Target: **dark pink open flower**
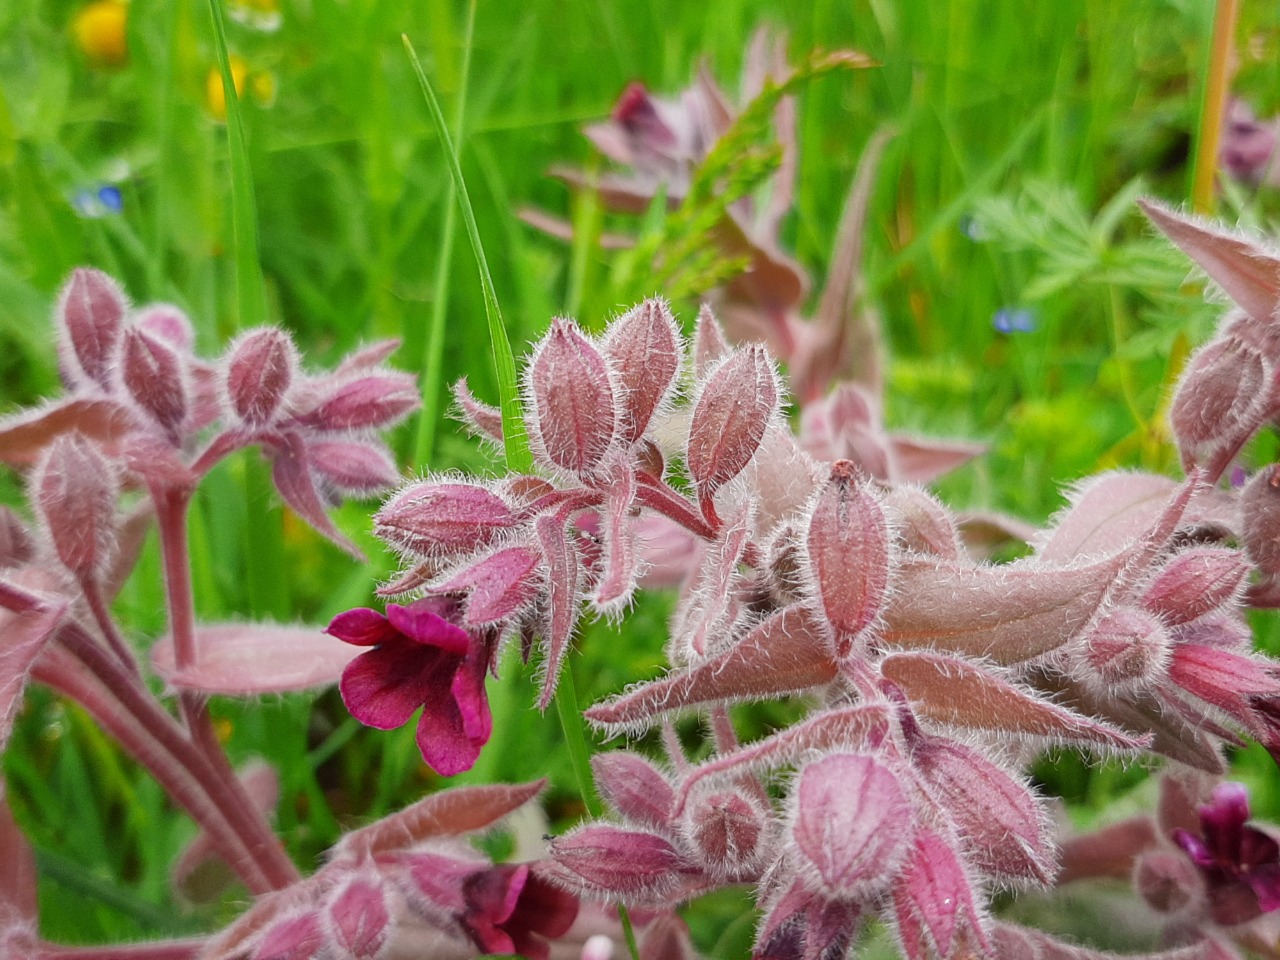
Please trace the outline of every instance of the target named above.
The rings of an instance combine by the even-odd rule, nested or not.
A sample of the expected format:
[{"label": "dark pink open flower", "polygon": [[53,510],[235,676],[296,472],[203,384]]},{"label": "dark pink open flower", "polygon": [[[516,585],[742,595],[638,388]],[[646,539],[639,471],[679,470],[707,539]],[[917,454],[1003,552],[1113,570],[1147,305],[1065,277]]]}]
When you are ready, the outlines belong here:
[{"label": "dark pink open flower", "polygon": [[1260,830],[1246,825],[1250,812],[1245,788],[1240,784],[1226,781],[1214,790],[1211,802],[1198,808],[1202,838],[1182,829],[1174,830],[1174,840],[1190,857],[1200,870],[1208,886],[1211,907],[1215,921],[1223,925],[1231,925],[1248,921],[1263,913],[1280,909],[1280,846],[1274,838]]},{"label": "dark pink open flower", "polygon": [[548,940],[554,940],[567,932],[577,916],[579,900],[571,894],[531,874],[527,864],[505,864],[473,874],[463,885],[463,897],[467,908],[460,921],[479,948],[490,954],[518,954],[532,960],[545,960],[549,955]]},{"label": "dark pink open flower", "polygon": [[339,687],[348,710],[364,724],[380,729],[392,729],[404,725],[419,707],[423,707],[416,740],[426,763],[443,776],[451,776],[472,767],[493,728],[484,683],[492,648],[487,635],[468,632],[453,622],[461,606],[452,598],[429,597],[404,606],[389,603],[386,616],[367,608],[352,609],[335,617],[325,632],[353,644],[372,648],[347,665]]}]

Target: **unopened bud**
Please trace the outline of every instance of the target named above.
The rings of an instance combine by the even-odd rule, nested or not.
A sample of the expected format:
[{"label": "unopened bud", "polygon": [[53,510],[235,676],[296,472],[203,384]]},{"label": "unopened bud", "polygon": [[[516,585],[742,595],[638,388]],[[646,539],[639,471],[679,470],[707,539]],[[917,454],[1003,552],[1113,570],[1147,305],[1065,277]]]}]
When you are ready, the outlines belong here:
[{"label": "unopened bud", "polygon": [[124,335],[122,378],[125,389],[139,407],[167,432],[175,437],[187,413],[187,391],[181,362],[176,352],[163,341],[134,327],[127,330]]},{"label": "unopened bud", "polygon": [[252,960],[311,960],[320,955],[325,941],[319,917],[315,912],[308,912],[275,922],[261,937],[252,955]]},{"label": "unopened bud", "polygon": [[1119,607],[1108,612],[1093,626],[1084,640],[1084,664],[1092,678],[1102,690],[1114,687],[1128,689],[1145,686],[1159,679],[1165,668],[1171,647],[1171,640],[1163,623],[1149,612],[1131,607]]},{"label": "unopened bud", "polygon": [[466,483],[441,483],[424,481],[410,485],[386,503],[374,516],[376,534],[396,546],[424,556],[460,554],[490,544],[500,535],[516,526],[520,520],[505,501],[484,487]]},{"label": "unopened bud", "polygon": [[420,399],[414,378],[408,374],[382,371],[347,380],[324,392],[321,400],[312,408],[298,417],[299,421],[318,430],[338,431],[387,428],[400,421],[419,405]]},{"label": "unopened bud", "polygon": [[278,328],[266,327],[248,332],[232,346],[226,374],[226,393],[236,416],[246,424],[253,427],[262,426],[275,418],[293,381],[297,364],[296,349],[288,336]]},{"label": "unopened bud", "polygon": [[718,488],[738,475],[751,461],[758,449],[778,404],[779,390],[775,371],[763,346],[756,344],[737,351],[712,371],[698,397],[692,413],[687,453],[687,465],[701,501],[707,502]]},{"label": "unopened bud", "polygon": [[530,433],[539,443],[547,461],[554,466],[579,474],[589,472],[599,465],[615,436],[618,418],[614,385],[607,362],[589,338],[583,335],[572,321],[557,318],[536,350],[528,369]]},{"label": "unopened bud", "polygon": [[697,375],[702,376],[718,361],[730,352],[730,348],[720,324],[709,306],[704,303],[699,310],[694,333],[694,364]]},{"label": "unopened bud", "polygon": [[884,496],[885,506],[896,513],[901,521],[895,528],[895,540],[901,549],[938,556],[948,559],[959,559],[962,554],[958,532],[952,516],[936,498],[923,488],[899,484],[890,489]]},{"label": "unopened bud", "polygon": [[94,578],[107,560],[113,542],[117,484],[114,470],[96,446],[77,434],[67,434],[56,439],[33,476],[36,503],[60,561],[78,577]]},{"label": "unopened bud", "polygon": [[1241,433],[1257,425],[1251,422],[1262,410],[1271,375],[1271,365],[1257,349],[1235,338],[1219,338],[1200,348],[1190,361],[1177,389],[1170,410],[1170,421],[1179,447],[1185,456],[1195,460],[1241,438]]},{"label": "unopened bud", "polygon": [[1143,594],[1142,605],[1171,626],[1178,626],[1232,603],[1243,586],[1251,567],[1239,551],[1222,548],[1200,548],[1186,551],[1176,556],[1166,564]]},{"label": "unopened bud", "polygon": [[85,375],[104,389],[111,389],[112,371],[118,355],[127,303],[125,296],[116,281],[101,271],[89,268],[77,268],[61,292],[56,314],[66,332],[73,358]]},{"label": "unopened bud", "polygon": [[758,866],[766,849],[768,836],[768,819],[759,802],[736,790],[722,790],[693,797],[685,809],[682,825],[684,835],[696,858],[712,876],[724,879],[740,876]]},{"label": "unopened bud", "polygon": [[132,319],[134,327],[162,341],[180,353],[190,352],[194,345],[194,332],[190,321],[186,314],[177,307],[169,304],[154,304],[139,310]]},{"label": "unopened bud", "polygon": [[359,496],[367,496],[389,489],[399,481],[399,473],[388,451],[381,444],[355,441],[309,442],[308,451],[312,468],[343,493]]},{"label": "unopened bud", "polygon": [[1194,901],[1203,891],[1204,885],[1196,866],[1184,855],[1164,850],[1155,850],[1139,855],[1135,866],[1134,886],[1152,909],[1162,913],[1172,913],[1179,912]]},{"label": "unopened bud", "polygon": [[631,751],[614,751],[595,755],[590,760],[595,779],[602,795],[620,814],[644,826],[662,828],[669,825],[676,803],[675,792],[665,777],[650,761]]},{"label": "unopened bud", "polygon": [[324,919],[331,943],[343,960],[376,960],[382,953],[390,933],[390,917],[384,892],[376,877],[357,876],[344,886],[329,902],[325,910]]},{"label": "unopened bud", "polygon": [[553,841],[551,845],[552,858],[571,876],[584,881],[588,889],[627,899],[649,899],[660,896],[677,885],[683,876],[693,872],[693,867],[666,839],[655,834],[630,830],[603,824],[592,824]]},{"label": "unopened bud", "polygon": [[1249,557],[1263,573],[1273,576],[1280,574],[1280,464],[1272,464],[1259,471],[1249,482],[1241,493],[1240,502],[1243,541]]},{"label": "unopened bud", "polygon": [[874,895],[892,879],[900,863],[913,830],[913,813],[896,775],[881,762],[869,756],[857,754],[833,754],[809,764],[802,771],[794,800],[796,806],[792,832],[798,853],[816,872],[819,891],[835,899],[864,899]]},{"label": "unopened bud", "polygon": [[465,627],[480,627],[510,621],[535,598],[541,583],[541,552],[525,545],[501,550],[468,564],[438,587],[443,592],[464,592],[468,593],[463,622]]},{"label": "unopened bud", "polygon": [[837,654],[842,657],[848,653],[855,638],[876,619],[884,604],[888,586],[891,555],[889,528],[883,510],[867,484],[858,482],[856,468],[851,461],[840,460],[833,465],[829,481],[819,495],[809,522],[807,545],[813,579],[818,598],[836,636]]},{"label": "unopened bud", "polygon": [[679,369],[682,352],[674,318],[666,302],[657,298],[646,300],[613,323],[604,346],[614,361],[623,390],[621,429],[626,443],[633,443],[640,438],[670,388]]}]

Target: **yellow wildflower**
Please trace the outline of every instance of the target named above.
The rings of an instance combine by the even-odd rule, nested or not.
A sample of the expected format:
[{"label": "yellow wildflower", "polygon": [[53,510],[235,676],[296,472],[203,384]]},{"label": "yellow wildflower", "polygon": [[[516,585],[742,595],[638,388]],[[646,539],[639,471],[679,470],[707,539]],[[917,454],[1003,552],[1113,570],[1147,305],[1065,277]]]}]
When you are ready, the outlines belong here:
[{"label": "yellow wildflower", "polygon": [[[209,70],[206,81],[206,105],[212,115],[219,120],[226,120],[226,101],[222,74],[219,67],[215,66]],[[236,54],[230,54],[230,66],[237,97],[243,96],[248,68],[243,58]]]},{"label": "yellow wildflower", "polygon": [[106,67],[117,67],[126,63],[128,54],[126,33],[127,13],[127,3],[123,0],[95,0],[79,10],[72,21],[72,32],[77,45],[91,63]]}]

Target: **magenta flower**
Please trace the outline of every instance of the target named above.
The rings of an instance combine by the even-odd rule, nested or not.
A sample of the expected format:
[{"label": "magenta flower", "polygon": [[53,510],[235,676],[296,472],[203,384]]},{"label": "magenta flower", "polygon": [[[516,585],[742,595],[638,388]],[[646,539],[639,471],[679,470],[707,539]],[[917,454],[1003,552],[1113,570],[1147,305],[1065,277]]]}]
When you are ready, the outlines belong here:
[{"label": "magenta flower", "polygon": [[1226,781],[1213,791],[1211,802],[1198,808],[1202,838],[1182,829],[1174,830],[1174,839],[1198,867],[1208,886],[1211,908],[1216,922],[1225,926],[1246,922],[1264,913],[1280,909],[1280,844],[1267,833],[1246,825],[1250,812],[1245,788],[1240,784]]},{"label": "magenta flower", "polygon": [[549,954],[548,940],[554,940],[565,934],[576,919],[579,905],[576,897],[531,874],[527,864],[505,864],[473,874],[462,886],[466,910],[460,921],[478,947],[489,954],[518,954],[532,960],[546,960]]},{"label": "magenta flower", "polygon": [[441,775],[450,776],[471,768],[491,734],[492,724],[484,683],[492,649],[488,634],[469,633],[452,621],[462,611],[456,599],[429,597],[405,606],[389,604],[386,616],[367,608],[352,609],[335,617],[325,632],[349,643],[372,648],[347,665],[339,687],[348,710],[365,725],[385,730],[402,726],[422,706],[416,739],[425,762]]}]

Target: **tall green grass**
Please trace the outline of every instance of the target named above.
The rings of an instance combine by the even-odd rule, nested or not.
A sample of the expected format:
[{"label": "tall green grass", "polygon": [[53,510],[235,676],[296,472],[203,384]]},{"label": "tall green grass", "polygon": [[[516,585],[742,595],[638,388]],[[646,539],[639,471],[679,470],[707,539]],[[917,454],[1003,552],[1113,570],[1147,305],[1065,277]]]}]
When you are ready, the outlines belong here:
[{"label": "tall green grass", "polygon": [[[733,93],[750,33],[763,22],[786,30],[794,63],[812,48],[864,50],[882,66],[813,79],[800,93],[798,202],[783,239],[820,282],[845,192],[864,144],[886,122],[898,129],[877,178],[866,242],[867,283],[895,351],[889,419],[904,430],[984,439],[992,452],[941,485],[951,502],[1043,520],[1060,502],[1055,485],[1107,464],[1165,466],[1153,429],[1171,366],[1207,323],[1197,290],[1178,290],[1186,270],[1158,251],[1129,203],[1107,204],[1133,185],[1183,201],[1213,16],[1208,0],[1071,0],[1039,5],[950,2],[729,0],[703,5],[660,0],[478,4],[473,28],[465,2],[283,3],[281,30],[258,35],[227,17],[224,0],[132,0],[127,66],[109,71],[87,64],[70,37],[76,3],[11,0],[0,9],[0,410],[30,403],[56,389],[49,308],[69,269],[88,262],[116,272],[139,301],[171,300],[191,311],[203,350],[215,353],[238,328],[267,320],[285,323],[317,366],[365,340],[393,335],[405,341],[396,363],[426,366],[429,422],[407,426],[396,441],[406,471],[498,468],[444,417],[444,386],[465,374],[480,397],[499,402],[512,369],[492,360],[496,303],[515,355],[566,309],[593,328],[622,307],[611,284],[617,259],[588,241],[595,231],[643,226],[609,216],[544,175],[554,161],[599,166],[577,126],[605,114],[628,80],[675,92],[703,59]],[[33,694],[6,762],[13,805],[40,847],[46,934],[75,942],[132,936],[175,914],[164,871],[190,825],[73,710]],[[316,622],[361,602],[392,563],[367,536],[369,504],[343,507],[338,522],[369,549],[370,567],[361,570],[280,511],[252,454],[217,471],[192,516],[198,610],[206,619],[267,614]],[[352,723],[332,693],[265,704],[213,706],[235,758],[264,754],[285,770],[279,824],[298,858],[316,858],[342,825],[387,811],[439,784],[424,773],[409,731],[379,734]],[[584,702],[658,669],[666,597],[640,605],[635,628],[589,627],[575,669]],[[551,772],[553,817],[578,813],[576,783],[554,720],[533,716],[484,759],[485,775],[507,781]],[[247,88],[219,123],[204,102],[211,70],[225,77],[235,53],[254,75],[274,74],[279,94],[266,106]],[[162,627],[152,552],[117,605],[141,645]],[[569,248],[518,223],[512,209],[531,202],[591,228]],[[477,283],[474,259],[455,248],[454,192],[465,183],[492,284]],[[120,176],[123,213],[89,221],[67,203],[74,190]],[[453,120],[454,154],[430,117],[401,35],[414,39],[423,74]],[[1002,335],[991,321],[1006,306],[1034,310],[1034,332]],[[502,693],[514,711],[529,711],[533,685],[515,662]],[[694,932],[709,947],[730,923],[712,905]],[[208,926],[231,909],[221,904],[176,920],[182,930]],[[1263,219],[1275,199],[1246,196],[1227,210]],[[1084,799],[1090,774],[1067,766],[1056,776]],[[103,883],[74,883],[71,861]],[[692,294],[675,306],[688,321],[695,306]],[[0,492],[12,501],[19,485],[5,477]]]}]

